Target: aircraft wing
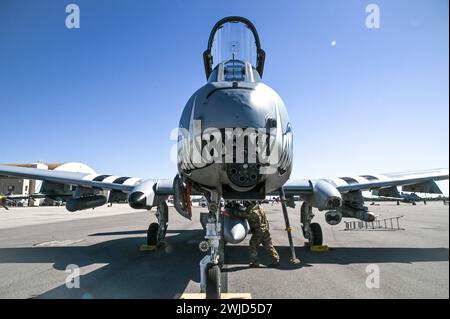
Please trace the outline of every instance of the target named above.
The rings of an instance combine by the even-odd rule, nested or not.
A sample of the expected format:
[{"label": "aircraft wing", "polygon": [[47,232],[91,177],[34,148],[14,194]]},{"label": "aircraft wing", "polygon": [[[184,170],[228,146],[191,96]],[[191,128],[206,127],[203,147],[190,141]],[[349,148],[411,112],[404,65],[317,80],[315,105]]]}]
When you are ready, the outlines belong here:
[{"label": "aircraft wing", "polygon": [[361,191],[378,189],[382,189],[399,186],[403,186],[404,190],[427,193],[442,193],[434,181],[449,179],[449,170],[445,168],[443,169],[435,169],[395,173],[377,174],[370,174],[354,176],[350,176],[335,178],[328,178],[312,180],[304,179],[296,179],[290,180],[284,185],[284,189],[287,195],[306,195],[314,193],[314,185],[321,181],[327,182],[333,186],[341,193],[346,193],[354,191]]},{"label": "aircraft wing", "polygon": [[[427,170],[393,173],[352,176],[335,178],[313,179],[293,179],[288,181],[283,187],[285,191],[286,195],[306,195],[313,194],[315,190],[315,185],[326,182],[335,187],[340,193],[387,188],[395,186],[402,186],[410,191],[429,193],[441,193],[434,181],[449,179],[449,169],[432,169]],[[32,168],[8,166],[0,166],[0,175],[15,177],[48,181],[63,184],[83,186],[89,188],[107,189],[121,191],[127,193],[131,191],[135,186],[144,180],[140,178],[119,176],[102,174],[91,174],[59,171],[45,170]],[[159,180],[154,187],[157,194],[166,195],[173,195],[172,180]]]},{"label": "aircraft wing", "polygon": [[32,168],[9,166],[0,166],[0,176],[4,176],[22,178],[39,180],[43,180],[60,184],[75,185],[90,188],[94,188],[120,191],[128,193],[138,184],[144,180],[142,178],[118,176],[102,174],[91,174],[71,172],[47,170]]},{"label": "aircraft wing", "polygon": [[350,191],[365,190],[382,189],[394,186],[403,186],[405,191],[415,189],[416,192],[431,193],[442,193],[435,183],[435,181],[449,179],[449,170],[445,168],[446,169],[435,169],[416,171],[370,175],[362,175],[354,177],[343,177],[331,180],[339,191],[344,193]]}]

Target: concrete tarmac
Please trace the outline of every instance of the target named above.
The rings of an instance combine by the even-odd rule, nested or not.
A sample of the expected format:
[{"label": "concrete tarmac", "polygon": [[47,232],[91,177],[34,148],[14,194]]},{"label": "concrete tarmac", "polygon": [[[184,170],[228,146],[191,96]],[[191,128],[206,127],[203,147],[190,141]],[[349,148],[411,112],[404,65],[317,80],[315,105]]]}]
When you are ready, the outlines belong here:
[{"label": "concrete tarmac", "polygon": [[[0,298],[174,298],[184,292],[199,292],[199,262],[204,254],[197,248],[204,235],[199,222],[199,214],[205,208],[195,208],[193,222],[186,220],[170,208],[169,227],[166,247],[154,252],[139,252],[139,246],[145,242],[146,230],[150,222],[155,221],[154,211],[134,211],[126,205],[116,205],[75,213],[68,213],[64,207],[15,208],[0,211]],[[368,207],[381,218],[400,216],[401,230],[345,230],[345,223],[334,226],[327,225],[320,211],[313,220],[322,224],[324,241],[330,248],[329,252],[313,253],[303,246],[304,242],[299,224],[300,202],[295,209],[288,209],[292,226],[297,256],[302,260],[299,265],[289,264],[290,252],[280,205],[265,204],[274,243],[281,256],[281,267],[277,269],[262,267],[258,269],[248,268],[248,238],[238,245],[226,246],[225,287],[228,292],[249,293],[255,298],[449,298],[449,207],[440,202],[419,203],[415,206],[404,204],[397,206],[394,201]],[[66,284],[76,272],[75,266],[80,268],[79,288],[68,288]],[[260,250],[261,262],[266,265],[270,260],[265,252]]]}]

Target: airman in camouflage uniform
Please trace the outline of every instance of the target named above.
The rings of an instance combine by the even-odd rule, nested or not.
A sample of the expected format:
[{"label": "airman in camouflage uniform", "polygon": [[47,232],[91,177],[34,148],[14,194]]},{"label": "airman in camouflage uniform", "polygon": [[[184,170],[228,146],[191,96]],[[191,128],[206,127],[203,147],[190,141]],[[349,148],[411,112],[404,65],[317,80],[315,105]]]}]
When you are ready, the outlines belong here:
[{"label": "airman in camouflage uniform", "polygon": [[280,258],[275,248],[272,243],[269,230],[269,224],[267,220],[266,215],[261,205],[257,202],[253,202],[248,205],[245,211],[235,211],[235,215],[248,220],[252,233],[249,245],[250,263],[251,267],[259,267],[257,247],[258,248],[261,243],[265,249],[270,255],[272,259],[272,263],[268,266],[274,267],[278,267]]}]

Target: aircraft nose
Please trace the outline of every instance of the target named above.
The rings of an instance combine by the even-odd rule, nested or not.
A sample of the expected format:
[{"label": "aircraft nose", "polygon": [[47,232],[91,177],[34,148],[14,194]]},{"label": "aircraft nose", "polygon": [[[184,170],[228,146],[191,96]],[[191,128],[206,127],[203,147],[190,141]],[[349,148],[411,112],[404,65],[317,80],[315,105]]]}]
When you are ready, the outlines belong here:
[{"label": "aircraft nose", "polygon": [[209,127],[220,128],[246,128],[250,127],[255,128],[266,128],[267,117],[276,117],[273,99],[269,98],[268,96],[264,96],[264,92],[253,88],[243,87],[236,88],[216,89],[210,92],[205,103],[198,104],[195,117],[202,120],[202,127],[209,128]]}]

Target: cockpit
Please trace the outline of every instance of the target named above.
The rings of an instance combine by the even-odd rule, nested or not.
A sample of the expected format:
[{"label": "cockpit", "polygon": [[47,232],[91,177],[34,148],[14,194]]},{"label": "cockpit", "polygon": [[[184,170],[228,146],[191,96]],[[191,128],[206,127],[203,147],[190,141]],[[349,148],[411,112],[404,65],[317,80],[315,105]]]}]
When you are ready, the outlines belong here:
[{"label": "cockpit", "polygon": [[226,81],[245,81],[249,72],[246,72],[246,66],[245,62],[237,60],[232,60],[225,62],[223,65],[223,79]]},{"label": "cockpit", "polygon": [[249,63],[239,60],[229,60],[218,64],[213,70],[208,78],[208,82],[220,82],[224,81],[231,82],[260,82],[261,78],[256,68]]},{"label": "cockpit", "polygon": [[207,49],[203,54],[206,76],[209,82],[223,81],[238,82],[253,82],[261,80],[264,66],[265,52],[261,49],[260,44],[259,37],[253,24],[248,20],[242,17],[228,17],[219,21],[213,28],[210,35]]}]

